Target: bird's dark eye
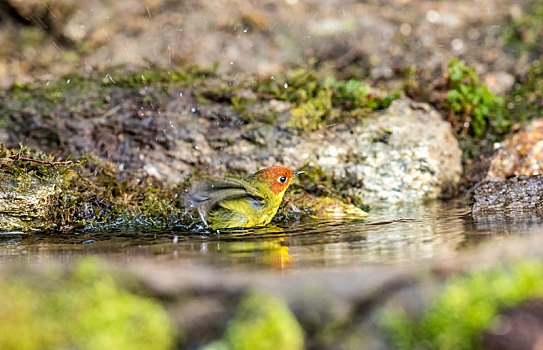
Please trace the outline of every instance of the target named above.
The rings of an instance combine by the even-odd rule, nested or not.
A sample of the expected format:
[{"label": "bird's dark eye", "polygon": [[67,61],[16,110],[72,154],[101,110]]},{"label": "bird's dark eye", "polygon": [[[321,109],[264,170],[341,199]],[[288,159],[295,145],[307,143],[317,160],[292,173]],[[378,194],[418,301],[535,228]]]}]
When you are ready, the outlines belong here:
[{"label": "bird's dark eye", "polygon": [[285,183],[287,179],[287,177],[283,176],[281,177],[279,177],[278,180],[280,183]]}]

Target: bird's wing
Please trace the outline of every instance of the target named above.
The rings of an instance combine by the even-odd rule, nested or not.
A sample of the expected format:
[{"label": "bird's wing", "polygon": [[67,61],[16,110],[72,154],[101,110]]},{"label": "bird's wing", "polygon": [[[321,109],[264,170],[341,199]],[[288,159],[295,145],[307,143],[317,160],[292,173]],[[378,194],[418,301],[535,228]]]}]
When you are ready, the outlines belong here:
[{"label": "bird's wing", "polygon": [[194,187],[188,194],[185,199],[185,205],[188,207],[196,207],[204,223],[207,225],[205,218],[210,210],[222,201],[244,197],[250,197],[257,200],[263,199],[258,190],[245,181],[236,179],[226,179],[222,180],[215,180],[203,182]]}]

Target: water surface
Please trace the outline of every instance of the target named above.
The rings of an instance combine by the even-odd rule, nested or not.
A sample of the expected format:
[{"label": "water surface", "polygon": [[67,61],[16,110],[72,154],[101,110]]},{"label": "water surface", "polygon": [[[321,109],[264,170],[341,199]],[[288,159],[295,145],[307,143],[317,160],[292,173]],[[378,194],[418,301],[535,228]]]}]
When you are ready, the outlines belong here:
[{"label": "water surface", "polygon": [[23,260],[33,262],[53,259],[68,263],[75,256],[96,255],[120,261],[130,261],[134,259],[171,260],[183,260],[193,263],[201,263],[228,267],[232,266],[261,269],[295,269],[313,267],[332,267],[399,263],[419,259],[448,259],[471,247],[488,240],[502,245],[510,236],[542,233],[542,220],[537,217],[497,217],[475,220],[471,217],[468,207],[459,202],[442,202],[436,201],[422,205],[373,210],[366,220],[310,220],[260,229],[223,232],[219,234],[178,228],[167,230],[111,230],[103,232],[76,232],[57,234],[34,233],[26,235],[8,234],[0,235],[0,260],[5,261]]}]

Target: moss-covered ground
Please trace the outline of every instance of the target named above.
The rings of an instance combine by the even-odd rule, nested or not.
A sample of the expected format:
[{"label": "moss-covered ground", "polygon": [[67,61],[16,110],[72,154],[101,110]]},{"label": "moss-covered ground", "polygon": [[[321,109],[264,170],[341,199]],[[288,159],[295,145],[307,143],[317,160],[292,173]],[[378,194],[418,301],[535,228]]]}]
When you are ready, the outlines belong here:
[{"label": "moss-covered ground", "polygon": [[83,350],[102,349],[145,349],[164,350],[171,349],[177,338],[173,325],[168,315],[161,305],[155,301],[127,289],[118,282],[120,279],[104,271],[102,264],[97,260],[89,259],[79,263],[71,272],[50,269],[47,274],[35,276],[31,274],[4,276],[0,286],[0,348],[16,350],[47,349],[79,349]]},{"label": "moss-covered ground", "polygon": [[[241,124],[262,123],[277,124],[278,112],[260,108],[263,102],[277,100],[288,103],[290,116],[283,127],[301,131],[318,129],[351,118],[360,118],[375,110],[386,108],[392,100],[404,94],[432,104],[440,109],[466,144],[483,139],[494,142],[508,132],[513,123],[535,117],[533,112],[540,88],[538,84],[541,69],[539,60],[534,61],[530,70],[517,81],[510,95],[498,96],[489,91],[472,68],[468,66],[461,60],[454,58],[449,63],[445,71],[432,82],[422,80],[415,69],[407,73],[403,89],[380,86],[367,79],[340,74],[328,66],[310,63],[305,67],[282,72],[268,78],[217,73],[217,67],[204,67],[188,66],[176,69],[163,69],[126,72],[120,67],[98,72],[93,72],[86,76],[71,74],[55,80],[30,84],[16,84],[8,90],[0,92],[0,122],[8,131],[17,132],[22,130],[19,123],[37,118],[47,119],[66,118],[71,114],[83,114],[93,119],[108,113],[118,104],[120,95],[142,106],[153,104],[160,105],[173,89],[184,89],[186,94],[202,105],[216,103],[226,106],[237,115]],[[62,136],[52,132],[47,137],[52,148],[60,146]],[[63,145],[70,152],[69,145]],[[42,139],[40,144],[48,144]]]},{"label": "moss-covered ground", "polygon": [[539,260],[524,260],[502,267],[481,270],[463,275],[458,275],[448,280],[444,289],[429,306],[419,319],[410,316],[400,307],[391,306],[384,315],[383,324],[392,342],[393,349],[427,349],[444,350],[461,349],[466,350],[483,348],[481,343],[483,332],[491,327],[500,310],[517,305],[522,302],[530,299],[543,297],[543,263]]},{"label": "moss-covered ground", "polygon": [[543,5],[538,1],[529,1],[521,13],[511,16],[510,20],[502,31],[502,35],[505,42],[508,47],[519,56],[528,55],[537,58],[543,53],[540,42],[543,37]]},{"label": "moss-covered ground", "polygon": [[304,338],[302,329],[300,325],[285,303],[281,300],[271,295],[266,294],[262,292],[249,292],[243,297],[238,306],[237,311],[233,318],[229,321],[222,340],[211,343],[203,349],[208,350],[247,350],[254,349],[271,350],[275,349],[296,350],[300,350],[304,348]]}]

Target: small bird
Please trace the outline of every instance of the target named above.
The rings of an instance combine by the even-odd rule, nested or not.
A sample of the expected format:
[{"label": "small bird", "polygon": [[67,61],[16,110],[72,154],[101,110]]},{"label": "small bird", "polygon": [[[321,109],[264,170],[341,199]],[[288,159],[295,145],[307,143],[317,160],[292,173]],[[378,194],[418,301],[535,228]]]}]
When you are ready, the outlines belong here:
[{"label": "small bird", "polygon": [[196,207],[203,223],[214,230],[232,228],[245,228],[263,226],[267,225],[276,214],[284,195],[293,178],[306,171],[294,171],[282,166],[272,166],[261,170],[241,180],[235,179],[212,180],[199,184],[191,190],[185,199],[185,204],[189,207]]}]

